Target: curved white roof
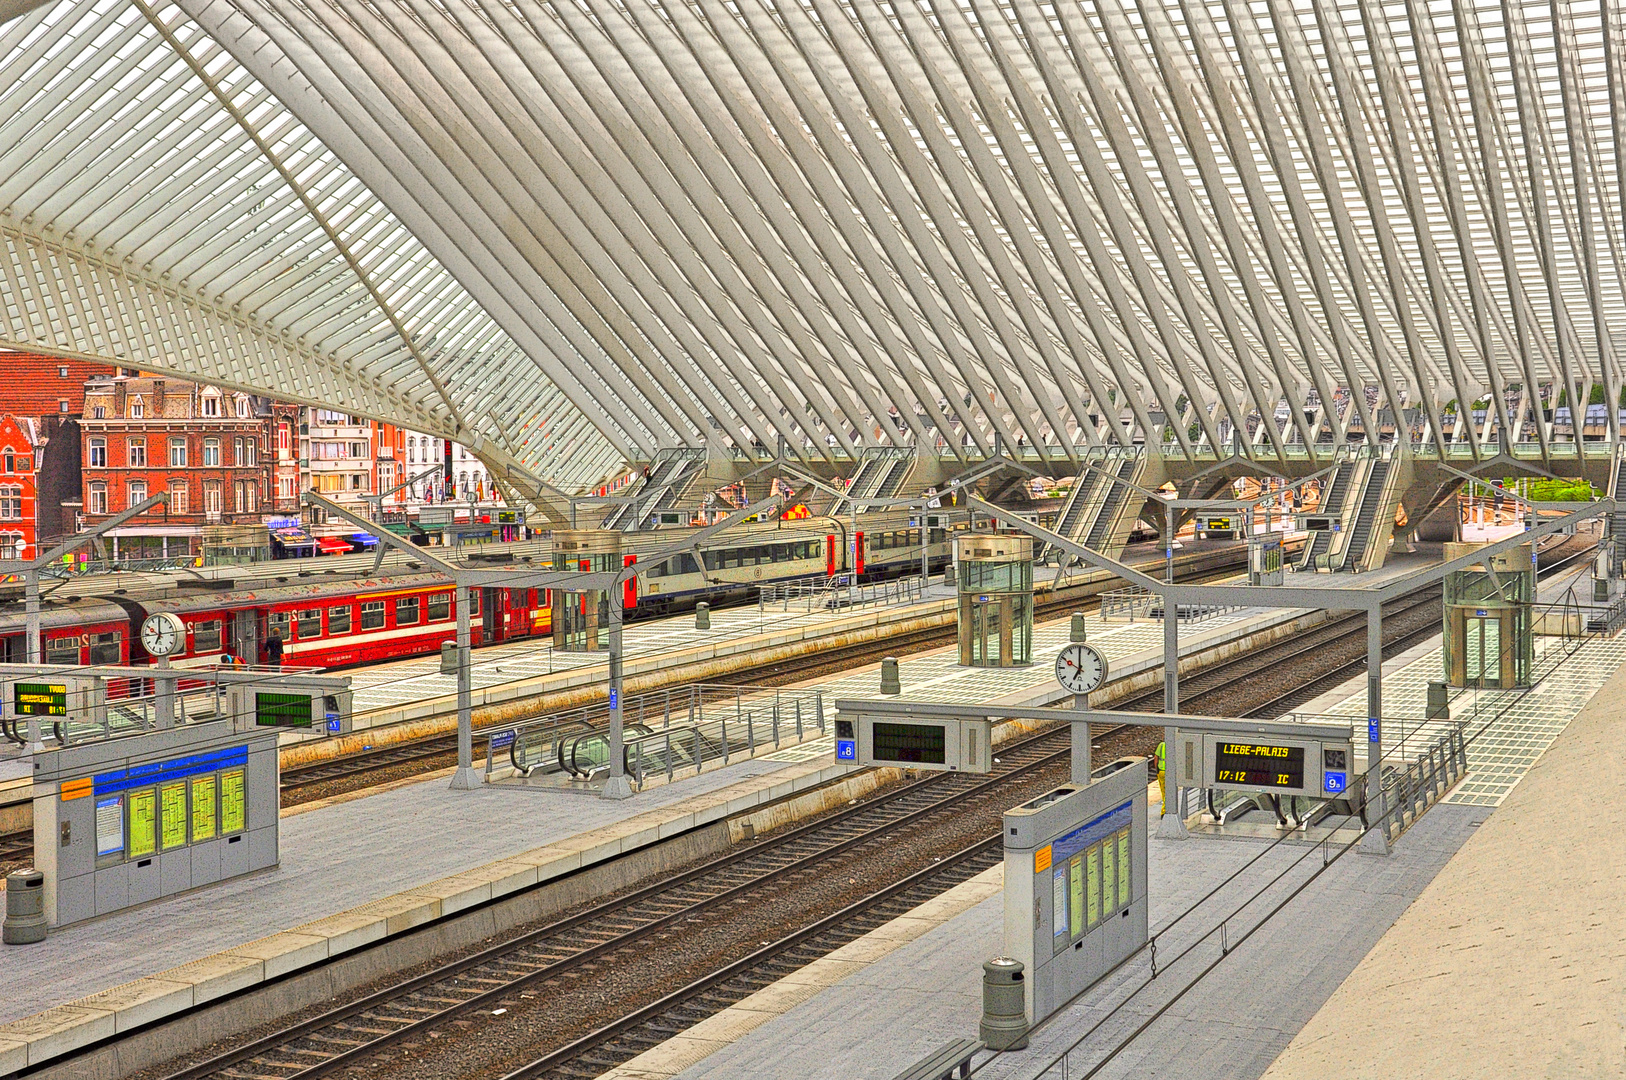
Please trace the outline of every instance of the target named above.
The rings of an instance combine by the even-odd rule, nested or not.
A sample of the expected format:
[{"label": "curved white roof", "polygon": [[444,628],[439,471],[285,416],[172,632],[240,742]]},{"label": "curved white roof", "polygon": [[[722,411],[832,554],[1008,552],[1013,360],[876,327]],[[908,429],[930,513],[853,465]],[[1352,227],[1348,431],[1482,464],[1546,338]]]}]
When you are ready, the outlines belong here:
[{"label": "curved white roof", "polygon": [[[569,487],[592,483],[619,461],[714,437],[819,459],[900,442],[978,458],[1000,439],[1043,447],[1061,464],[1090,444],[1144,439],[1187,452],[1243,434],[1247,452],[1270,457],[1399,407],[1415,438],[1541,443],[1555,438],[1547,407],[1623,391],[1611,333],[1626,315],[1621,142],[1626,126],[1623,16],[1595,3],[1331,0],[869,2],[734,0],[55,0],[0,28],[0,344],[108,358],[331,404],[458,438]],[[1447,404],[1480,401],[1481,421]],[[31,0],[0,0],[1,18]]]}]

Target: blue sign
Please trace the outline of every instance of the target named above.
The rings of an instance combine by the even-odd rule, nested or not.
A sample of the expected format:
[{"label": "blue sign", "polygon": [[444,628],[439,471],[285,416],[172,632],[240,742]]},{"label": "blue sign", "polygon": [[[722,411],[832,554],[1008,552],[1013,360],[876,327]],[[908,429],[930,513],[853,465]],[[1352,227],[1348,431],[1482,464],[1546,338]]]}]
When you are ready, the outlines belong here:
[{"label": "blue sign", "polygon": [[609,691],[609,708],[614,709],[618,706],[618,690],[612,687]]},{"label": "blue sign", "polygon": [[329,715],[327,719],[327,730],[329,734],[337,734],[341,733],[341,718],[336,715]]},{"label": "blue sign", "polygon": [[223,769],[246,765],[249,749],[244,745],[163,761],[132,766],[123,770],[95,775],[93,783],[94,794],[100,796]]},{"label": "blue sign", "polygon": [[1380,742],[1380,733],[1379,720],[1376,718],[1369,718],[1369,730],[1368,734],[1369,742],[1374,743]]},{"label": "blue sign", "polygon": [[513,745],[517,733],[511,729],[496,732],[491,735],[489,743],[491,750],[495,751]]},{"label": "blue sign", "polygon": [[856,761],[856,740],[837,740],[835,744],[835,756],[837,761]]},{"label": "blue sign", "polygon": [[1475,613],[1476,617],[1485,617],[1488,615],[1488,611],[1485,609],[1476,609]]},{"label": "blue sign", "polygon": [[1344,791],[1346,786],[1346,774],[1342,772],[1325,772],[1324,777],[1324,791],[1328,793],[1339,793]]}]

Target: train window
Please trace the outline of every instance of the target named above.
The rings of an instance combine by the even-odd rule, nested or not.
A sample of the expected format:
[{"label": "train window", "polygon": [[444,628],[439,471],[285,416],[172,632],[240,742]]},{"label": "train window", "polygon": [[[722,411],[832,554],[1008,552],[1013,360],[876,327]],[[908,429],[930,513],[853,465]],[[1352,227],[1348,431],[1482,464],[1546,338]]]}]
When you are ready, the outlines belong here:
[{"label": "train window", "polygon": [[479,616],[481,611],[481,591],[477,588],[472,588],[467,590],[467,594],[470,617]]},{"label": "train window", "polygon": [[290,613],[286,611],[273,611],[268,616],[268,632],[276,632],[284,642],[290,641]]},{"label": "train window", "polygon": [[706,571],[712,571],[718,569],[721,563],[718,551],[706,551],[701,554]]},{"label": "train window", "polygon": [[322,614],[320,609],[308,609],[297,612],[295,626],[298,638],[304,640],[319,637],[322,631]]},{"label": "train window", "polygon": [[[413,625],[418,623],[420,618],[420,599],[416,596],[398,598],[395,605],[396,623],[399,626]],[[365,613],[363,619],[365,625],[366,618]]]},{"label": "train window", "polygon": [[360,630],[382,629],[385,624],[385,605],[381,600],[371,602],[365,602],[361,605]]},{"label": "train window", "polygon": [[121,647],[122,633],[115,631],[91,635],[89,662],[93,664],[115,665],[122,662]]},{"label": "train window", "polygon": [[80,649],[78,637],[49,638],[46,644],[45,662],[51,664],[77,665],[80,661]]},{"label": "train window", "polygon": [[429,595],[427,609],[427,616],[430,621],[444,620],[451,617],[451,604],[452,598],[450,593],[437,593]]},{"label": "train window", "polygon": [[333,606],[328,609],[328,633],[332,635],[349,633],[351,628],[352,610],[349,605]]},{"label": "train window", "polygon": [[193,623],[194,655],[200,655],[218,652],[222,647],[222,623],[217,620]]}]

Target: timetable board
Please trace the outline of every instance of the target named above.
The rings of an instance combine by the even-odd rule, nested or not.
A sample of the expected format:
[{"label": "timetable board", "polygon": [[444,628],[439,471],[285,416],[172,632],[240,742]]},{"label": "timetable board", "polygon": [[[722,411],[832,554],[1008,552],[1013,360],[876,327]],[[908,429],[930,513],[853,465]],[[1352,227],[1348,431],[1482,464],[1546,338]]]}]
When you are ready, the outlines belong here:
[{"label": "timetable board", "polygon": [[[231,748],[175,758],[95,775],[83,794],[94,795],[96,810],[96,860],[98,867],[147,858],[156,853],[242,832],[247,828],[246,797],[247,747]],[[64,789],[82,790],[69,783]]]},{"label": "timetable board", "polygon": [[1202,769],[1197,786],[1221,790],[1232,790],[1318,798],[1341,797],[1350,784],[1353,753],[1351,742],[1263,735],[1253,736],[1204,734],[1201,738]]},{"label": "timetable board", "polygon": [[1146,768],[1139,764],[1081,784],[1067,784],[1004,813],[1004,954],[1025,964],[1024,1001],[1029,1021],[1035,1023],[1054,1012],[1146,943],[1148,930]]},{"label": "timetable board", "polygon": [[924,770],[987,773],[992,769],[991,721],[984,719],[842,712],[836,718],[836,760],[854,761],[863,766],[889,766]]}]

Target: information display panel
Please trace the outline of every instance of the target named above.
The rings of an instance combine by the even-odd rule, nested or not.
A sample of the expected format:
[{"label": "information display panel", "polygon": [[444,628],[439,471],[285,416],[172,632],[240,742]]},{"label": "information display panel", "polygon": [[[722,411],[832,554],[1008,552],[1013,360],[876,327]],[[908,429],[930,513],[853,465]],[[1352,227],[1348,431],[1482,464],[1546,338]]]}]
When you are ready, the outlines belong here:
[{"label": "information display panel", "polygon": [[159,790],[160,838],[163,851],[185,846],[188,834],[186,784],[183,780],[162,785]]},{"label": "information display panel", "polygon": [[313,703],[312,695],[260,691],[255,693],[255,721],[257,726],[275,726],[308,728],[312,727]]},{"label": "information display panel", "polygon": [[153,854],[156,849],[156,792],[153,787],[129,792],[129,835],[127,849],[128,858],[139,859]]},{"label": "information display panel", "polygon": [[191,805],[192,809],[191,824],[191,836],[194,843],[213,838],[216,834],[216,800],[217,780],[214,774],[192,778]]},{"label": "information display panel", "polygon": [[98,797],[96,805],[97,858],[122,855],[125,847],[124,795]]},{"label": "information display panel", "polygon": [[1303,788],[1305,748],[1300,746],[1262,744],[1222,741],[1216,746],[1214,782],[1218,784],[1237,784],[1283,790],[1297,790]]},{"label": "information display panel", "polygon": [[876,758],[899,762],[946,765],[946,730],[942,725],[878,722],[873,727],[873,751]]},{"label": "information display panel", "polygon": [[242,831],[245,826],[245,774],[241,768],[221,772],[220,777],[220,830],[223,835]]},{"label": "information display panel", "polygon": [[863,766],[901,767],[914,769],[986,773],[992,770],[992,725],[989,720],[958,717],[906,716],[841,711],[835,719],[835,752],[837,761],[854,761]]},{"label": "information display panel", "polygon": [[1352,746],[1349,740],[1290,736],[1280,733],[1251,733],[1238,737],[1207,733],[1201,737],[1201,771],[1193,776],[1189,760],[1198,741],[1177,731],[1176,760],[1185,763],[1173,770],[1177,783],[1187,786],[1317,798],[1342,797],[1348,786],[1351,773]]},{"label": "information display panel", "polygon": [[68,687],[65,683],[18,682],[13,684],[13,703],[15,714],[19,716],[67,716]]}]

